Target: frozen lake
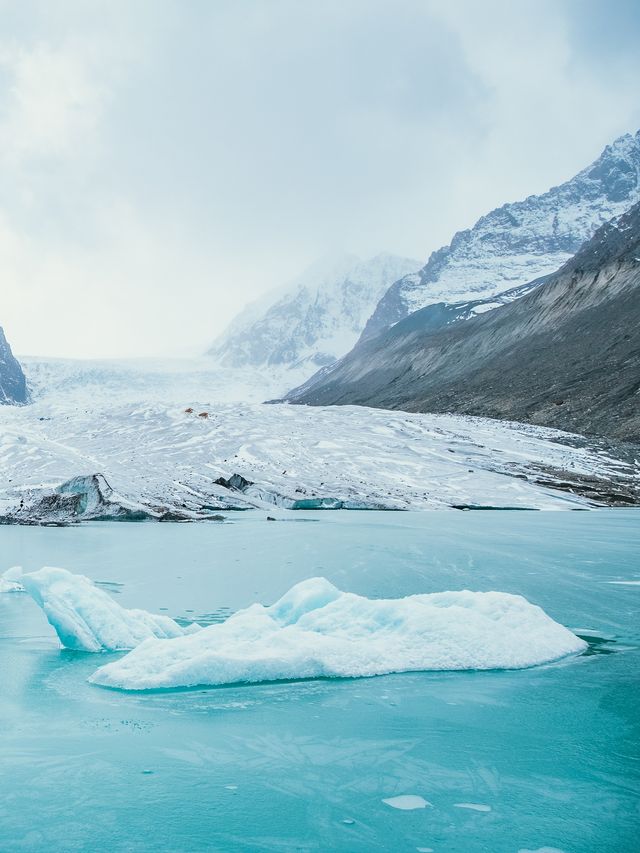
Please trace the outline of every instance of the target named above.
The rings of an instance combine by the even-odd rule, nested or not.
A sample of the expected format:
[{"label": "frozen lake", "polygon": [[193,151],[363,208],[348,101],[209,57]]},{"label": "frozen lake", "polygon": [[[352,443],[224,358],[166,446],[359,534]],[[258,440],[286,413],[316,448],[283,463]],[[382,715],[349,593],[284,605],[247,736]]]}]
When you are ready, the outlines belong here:
[{"label": "frozen lake", "polygon": [[204,851],[408,851],[514,853],[551,848],[569,853],[636,853],[639,828],[640,761],[638,757],[640,652],[640,512],[634,509],[595,512],[293,513],[273,524],[263,512],[236,513],[225,524],[90,524],[65,528],[0,527],[0,571],[18,563],[27,571],[54,564],[99,580],[120,604],[200,622],[218,621],[255,600],[269,604],[303,578],[322,574],[340,588],[377,598],[466,588],[520,593],[590,642],[590,653],[552,665],[518,672],[414,673],[368,679],[313,681],[140,694],[104,690],[85,681],[98,665],[118,656],[62,652],[40,609],[24,594],[0,594],[0,851],[159,851],[177,853]]}]

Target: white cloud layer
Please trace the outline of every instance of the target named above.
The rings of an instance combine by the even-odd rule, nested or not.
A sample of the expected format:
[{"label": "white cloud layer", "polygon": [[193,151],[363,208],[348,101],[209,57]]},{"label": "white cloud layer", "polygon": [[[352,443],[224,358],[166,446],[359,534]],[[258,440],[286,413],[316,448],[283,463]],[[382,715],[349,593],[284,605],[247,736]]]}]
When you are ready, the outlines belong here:
[{"label": "white cloud layer", "polygon": [[0,181],[0,321],[18,353],[73,356],[184,354],[200,352],[244,303],[293,276],[320,255],[343,249],[367,255],[383,250],[423,258],[493,206],[557,184],[588,163],[615,136],[640,127],[638,13],[634,3],[565,0],[536,2],[415,0],[302,3],[291,0],[102,1],[0,2]]}]

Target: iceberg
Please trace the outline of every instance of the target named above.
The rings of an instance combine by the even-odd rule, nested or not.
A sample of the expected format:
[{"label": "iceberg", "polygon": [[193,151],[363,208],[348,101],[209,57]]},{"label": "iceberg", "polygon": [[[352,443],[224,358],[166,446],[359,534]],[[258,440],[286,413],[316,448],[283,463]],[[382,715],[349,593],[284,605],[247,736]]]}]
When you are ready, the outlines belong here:
[{"label": "iceberg", "polygon": [[298,679],[372,676],[409,671],[519,669],[550,662],[584,651],[586,643],[521,596],[498,592],[463,591],[413,595],[398,599],[372,599],[340,590],[324,578],[311,578],[296,585],[271,607],[255,604],[232,615],[223,623],[207,626],[191,636],[179,636],[172,639],[147,639],[123,658],[100,667],[88,680],[97,685],[127,690],[147,690]]},{"label": "iceberg", "polygon": [[193,625],[183,628],[168,616],[151,614],[143,610],[123,608],[85,576],[74,574],[62,568],[45,567],[35,572],[24,573],[19,568],[11,569],[3,575],[3,582],[18,585],[41,607],[63,646],[73,650],[92,652],[130,650],[149,638],[175,638],[199,630],[201,626]]},{"label": "iceberg", "polygon": [[21,574],[21,567],[13,567],[4,572],[4,574],[0,575],[0,593],[5,593],[24,592],[24,587],[18,582],[12,579],[17,575]]}]

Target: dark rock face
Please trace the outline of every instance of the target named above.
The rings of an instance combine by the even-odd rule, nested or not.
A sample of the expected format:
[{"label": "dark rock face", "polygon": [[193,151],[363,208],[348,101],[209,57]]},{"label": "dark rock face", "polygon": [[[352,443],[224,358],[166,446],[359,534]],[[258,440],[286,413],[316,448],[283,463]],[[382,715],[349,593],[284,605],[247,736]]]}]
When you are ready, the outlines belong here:
[{"label": "dark rock face", "polygon": [[640,204],[636,204],[627,214],[601,227],[573,258],[528,295],[464,322],[442,323],[442,314],[451,313],[454,306],[431,306],[419,311],[374,339],[363,342],[326,374],[290,394],[288,400],[312,405],[357,404],[414,411],[451,412],[533,423],[578,432],[640,443]]},{"label": "dark rock face", "polygon": [[27,403],[29,399],[25,376],[19,363],[13,355],[2,328],[0,326],[0,404],[20,404]]},{"label": "dark rock face", "polygon": [[417,273],[405,276],[393,284],[381,299],[362,333],[361,340],[370,339],[426,305],[443,301],[454,302],[484,298],[554,272],[564,263],[607,221],[623,213],[640,199],[640,131],[634,135],[625,135],[606,148],[596,161],[573,178],[543,194],[497,208],[482,218],[470,229],[458,232],[449,245],[433,253],[424,267]]}]

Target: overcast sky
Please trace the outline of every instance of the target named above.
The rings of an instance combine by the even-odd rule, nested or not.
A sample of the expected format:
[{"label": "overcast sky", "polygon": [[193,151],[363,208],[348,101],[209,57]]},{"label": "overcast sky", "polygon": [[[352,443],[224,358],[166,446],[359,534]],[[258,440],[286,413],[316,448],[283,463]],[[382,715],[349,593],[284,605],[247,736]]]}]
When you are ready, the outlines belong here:
[{"label": "overcast sky", "polygon": [[640,128],[640,4],[635,0],[442,0],[56,0],[0,2],[0,322],[17,353],[68,356],[186,355],[201,352],[246,302],[289,280],[317,258],[346,250],[365,257],[384,250],[423,260],[491,208],[559,184],[587,164],[616,136]]}]

